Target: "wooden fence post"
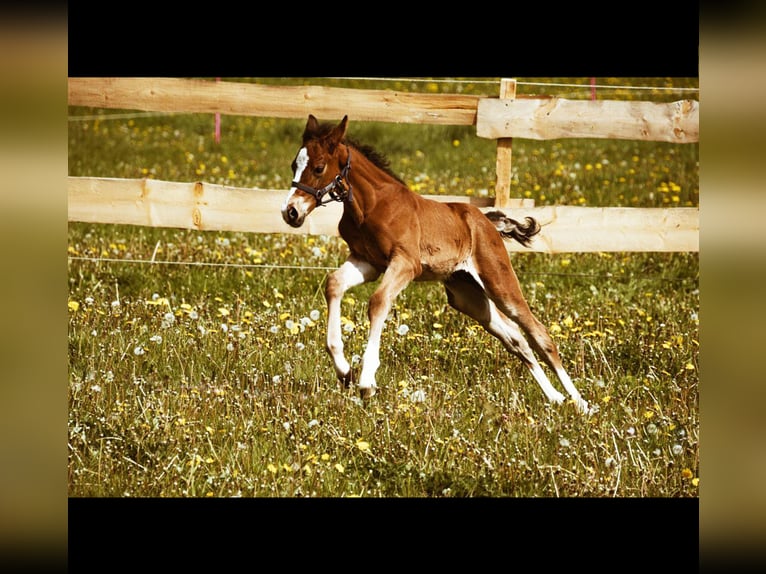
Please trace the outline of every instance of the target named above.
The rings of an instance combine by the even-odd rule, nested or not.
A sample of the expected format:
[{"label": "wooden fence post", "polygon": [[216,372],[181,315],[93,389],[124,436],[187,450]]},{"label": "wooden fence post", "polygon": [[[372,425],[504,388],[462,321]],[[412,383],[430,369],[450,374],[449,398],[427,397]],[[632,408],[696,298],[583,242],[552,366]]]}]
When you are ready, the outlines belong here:
[{"label": "wooden fence post", "polygon": [[[508,205],[510,197],[510,193],[512,158],[512,144],[513,138],[498,138],[497,143],[496,176],[495,199],[495,208],[502,208]],[[502,99],[514,99],[516,95],[516,79],[502,79],[500,85],[500,90],[499,97]]]}]

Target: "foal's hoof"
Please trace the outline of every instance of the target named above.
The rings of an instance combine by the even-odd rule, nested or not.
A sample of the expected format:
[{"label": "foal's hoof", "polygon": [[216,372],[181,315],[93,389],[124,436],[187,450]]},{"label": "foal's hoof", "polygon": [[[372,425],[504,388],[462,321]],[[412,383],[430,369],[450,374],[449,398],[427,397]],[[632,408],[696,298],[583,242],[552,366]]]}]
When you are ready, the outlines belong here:
[{"label": "foal's hoof", "polygon": [[339,379],[345,390],[346,389],[350,388],[353,382],[353,371],[351,368],[345,375],[339,376]]},{"label": "foal's hoof", "polygon": [[374,386],[370,387],[360,387],[359,391],[361,400],[365,401],[369,400],[376,392],[376,388]]}]

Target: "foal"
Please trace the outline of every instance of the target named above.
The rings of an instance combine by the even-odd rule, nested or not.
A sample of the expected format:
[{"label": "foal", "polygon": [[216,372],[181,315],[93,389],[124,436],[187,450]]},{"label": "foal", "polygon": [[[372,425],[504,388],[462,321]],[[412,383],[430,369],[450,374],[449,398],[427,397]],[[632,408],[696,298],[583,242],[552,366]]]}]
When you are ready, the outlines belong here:
[{"label": "foal", "polygon": [[547,330],[533,314],[523,296],[502,237],[513,238],[526,246],[541,227],[529,216],[523,224],[495,211],[485,214],[471,204],[434,202],[413,192],[389,169],[386,160],[370,148],[346,139],[348,116],[337,125],[321,124],[310,114],[302,138],[302,144],[292,164],[295,179],[281,210],[284,221],[293,227],[300,227],[315,208],[331,201],[342,201],[344,210],[337,229],[351,251],[349,257],[326,281],[325,294],[328,307],[327,348],[340,381],[347,386],[352,383],[352,369],[344,355],[341,331],[341,298],[349,288],[383,277],[369,301],[368,313],[370,330],[358,384],[363,399],[375,394],[382,328],[395,298],[412,281],[440,281],[445,285],[448,301],[452,307],[476,320],[526,366],[549,400],[555,403],[563,403],[565,396],[553,387],[534,354],[533,348],[554,372],[579,409],[588,413],[588,404],[580,395],[564,368],[556,347]]}]

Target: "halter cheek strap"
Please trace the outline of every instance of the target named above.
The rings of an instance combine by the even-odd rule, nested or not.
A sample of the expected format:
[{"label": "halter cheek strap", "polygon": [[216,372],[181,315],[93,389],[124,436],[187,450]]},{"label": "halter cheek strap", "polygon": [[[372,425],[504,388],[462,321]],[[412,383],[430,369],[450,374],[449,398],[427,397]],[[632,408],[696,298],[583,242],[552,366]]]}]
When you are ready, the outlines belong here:
[{"label": "halter cheek strap", "polygon": [[[351,168],[351,156],[350,149],[347,144],[347,160],[346,164],[338,175],[327,185],[320,190],[296,181],[292,181],[291,185],[315,197],[317,203],[317,207],[323,206],[332,201],[344,202],[347,201],[352,202],[352,186],[348,180],[348,174]],[[322,197],[329,193],[329,198],[322,202]]]}]

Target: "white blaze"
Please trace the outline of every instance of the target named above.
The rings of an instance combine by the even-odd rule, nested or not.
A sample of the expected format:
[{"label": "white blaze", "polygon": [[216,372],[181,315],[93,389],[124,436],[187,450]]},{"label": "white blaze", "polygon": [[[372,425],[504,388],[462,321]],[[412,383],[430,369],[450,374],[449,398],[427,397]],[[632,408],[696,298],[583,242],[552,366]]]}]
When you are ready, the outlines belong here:
[{"label": "white blaze", "polygon": [[[296,158],[296,167],[293,179],[293,181],[299,181],[308,163],[308,153],[306,148],[302,147],[299,151]],[[296,189],[294,186],[291,186],[289,193],[282,207],[283,212],[285,210]]]}]

